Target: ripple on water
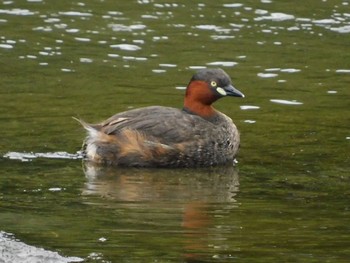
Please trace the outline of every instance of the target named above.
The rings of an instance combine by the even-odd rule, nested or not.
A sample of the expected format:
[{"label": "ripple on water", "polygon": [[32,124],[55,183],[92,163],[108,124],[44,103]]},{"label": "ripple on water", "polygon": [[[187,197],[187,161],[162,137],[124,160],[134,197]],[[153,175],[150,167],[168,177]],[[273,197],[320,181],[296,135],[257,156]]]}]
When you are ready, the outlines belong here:
[{"label": "ripple on water", "polygon": [[114,44],[109,46],[112,48],[114,48],[127,51],[136,51],[142,49],[139,46],[130,44]]},{"label": "ripple on water", "polygon": [[242,110],[251,110],[260,109],[260,107],[259,106],[247,105],[241,105],[240,108]]},{"label": "ripple on water", "polygon": [[304,103],[300,102],[299,102],[295,100],[290,100],[274,99],[270,99],[271,102],[279,104],[290,105],[301,105]]},{"label": "ripple on water", "polygon": [[66,12],[59,12],[59,15],[70,16],[74,16],[83,17],[92,16],[92,14],[90,13],[84,12],[72,11],[68,11]]},{"label": "ripple on water", "polygon": [[8,44],[0,44],[0,48],[8,49],[12,49],[14,47],[12,45]]},{"label": "ripple on water", "polygon": [[278,76],[278,74],[274,73],[258,73],[257,76],[263,78],[273,78]]},{"label": "ripple on water", "polygon": [[339,73],[350,73],[350,69],[338,69],[334,72]]},{"label": "ripple on water", "polygon": [[277,12],[273,13],[269,14],[271,15],[262,16],[254,18],[255,21],[269,20],[274,21],[279,21],[292,20],[296,18],[293,15]]},{"label": "ripple on water", "polygon": [[345,25],[347,26],[335,27],[331,27],[330,30],[335,32],[342,33],[350,33],[350,25]]},{"label": "ripple on water", "polygon": [[129,25],[119,24],[109,24],[108,26],[114,31],[130,31],[128,32],[135,30],[144,30],[146,27],[146,25],[140,24]]},{"label": "ripple on water", "polygon": [[213,66],[217,66],[232,67],[238,64],[237,62],[229,61],[214,61],[216,62],[211,62],[206,64],[206,65]]},{"label": "ripple on water", "polygon": [[27,9],[23,9],[15,8],[13,9],[0,9],[0,14],[18,15],[23,16],[28,16],[37,14],[37,12],[33,12]]}]

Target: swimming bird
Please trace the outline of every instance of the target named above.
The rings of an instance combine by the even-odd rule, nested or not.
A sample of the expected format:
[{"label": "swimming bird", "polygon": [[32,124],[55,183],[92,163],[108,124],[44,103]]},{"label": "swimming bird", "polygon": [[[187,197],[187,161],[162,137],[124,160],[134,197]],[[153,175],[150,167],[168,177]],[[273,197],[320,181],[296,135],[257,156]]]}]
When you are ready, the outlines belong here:
[{"label": "swimming bird", "polygon": [[212,104],[217,100],[227,96],[244,97],[243,93],[233,87],[231,80],[228,74],[221,69],[201,69],[193,75],[186,89],[183,109],[160,106],[152,106],[134,109],[119,113],[98,124],[90,124],[77,119],[87,131],[88,135],[84,143],[83,150],[88,161],[104,165],[144,167],[200,167],[220,165],[234,162],[240,143],[240,134],[231,118],[213,108]]}]

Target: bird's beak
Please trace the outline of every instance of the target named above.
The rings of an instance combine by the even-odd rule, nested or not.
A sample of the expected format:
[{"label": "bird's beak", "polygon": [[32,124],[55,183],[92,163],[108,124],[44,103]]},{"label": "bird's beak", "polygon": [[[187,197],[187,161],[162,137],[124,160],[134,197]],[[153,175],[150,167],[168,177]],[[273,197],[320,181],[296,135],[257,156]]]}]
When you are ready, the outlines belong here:
[{"label": "bird's beak", "polygon": [[240,97],[244,98],[245,96],[244,94],[237,89],[235,88],[231,85],[228,85],[224,87],[223,88],[226,93],[226,96],[231,96]]}]

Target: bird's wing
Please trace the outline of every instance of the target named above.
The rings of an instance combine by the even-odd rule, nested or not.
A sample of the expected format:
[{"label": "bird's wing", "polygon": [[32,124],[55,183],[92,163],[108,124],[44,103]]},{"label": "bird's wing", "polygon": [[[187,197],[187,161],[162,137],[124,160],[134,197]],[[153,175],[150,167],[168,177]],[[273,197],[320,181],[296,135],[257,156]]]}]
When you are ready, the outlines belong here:
[{"label": "bird's wing", "polygon": [[104,122],[94,126],[102,132],[109,135],[116,135],[125,129],[128,129],[140,132],[152,141],[153,139],[164,144],[168,144],[180,143],[198,139],[206,132],[207,125],[214,125],[198,116],[188,114],[178,109],[158,106],[152,106],[128,111],[117,114],[108,119]]}]

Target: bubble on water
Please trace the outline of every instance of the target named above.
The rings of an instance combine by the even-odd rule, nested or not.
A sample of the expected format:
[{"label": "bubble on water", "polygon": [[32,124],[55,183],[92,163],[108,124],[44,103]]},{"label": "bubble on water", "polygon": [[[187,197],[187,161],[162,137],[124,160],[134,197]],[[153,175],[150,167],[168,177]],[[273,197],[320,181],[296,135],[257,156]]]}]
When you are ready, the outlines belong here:
[{"label": "bubble on water", "polygon": [[113,44],[115,45],[110,45],[111,48],[122,49],[120,50],[131,51],[136,51],[142,49],[139,46],[130,44]]},{"label": "bubble on water", "polygon": [[304,103],[300,102],[299,102],[295,100],[290,100],[274,99],[269,100],[274,103],[288,105],[301,105]]}]

